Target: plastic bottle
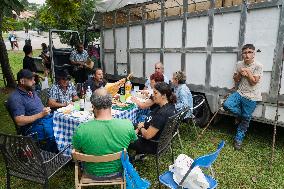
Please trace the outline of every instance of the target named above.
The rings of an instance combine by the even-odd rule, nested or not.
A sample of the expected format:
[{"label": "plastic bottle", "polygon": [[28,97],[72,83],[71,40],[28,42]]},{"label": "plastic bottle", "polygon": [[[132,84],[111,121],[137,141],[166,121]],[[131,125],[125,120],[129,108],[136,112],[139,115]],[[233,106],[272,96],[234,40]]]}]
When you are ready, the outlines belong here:
[{"label": "plastic bottle", "polygon": [[131,97],[131,93],[132,85],[130,81],[128,80],[125,84],[125,99],[126,99],[130,97]]},{"label": "plastic bottle", "polygon": [[86,101],[88,101],[89,102],[92,95],[92,91],[89,85],[86,91]]},{"label": "plastic bottle", "polygon": [[85,111],[90,111],[90,110],[92,107],[91,101],[90,100],[92,95],[92,91],[89,85],[86,91],[85,100]]}]

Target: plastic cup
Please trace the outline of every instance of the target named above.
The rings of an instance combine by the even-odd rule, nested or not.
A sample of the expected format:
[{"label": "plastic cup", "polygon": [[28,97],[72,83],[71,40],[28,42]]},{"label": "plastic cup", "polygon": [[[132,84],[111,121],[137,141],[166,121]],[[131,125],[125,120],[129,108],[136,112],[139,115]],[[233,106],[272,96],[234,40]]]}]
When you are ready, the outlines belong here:
[{"label": "plastic cup", "polygon": [[79,101],[75,101],[74,104],[74,109],[79,111],[80,110],[80,106]]},{"label": "plastic cup", "polygon": [[120,98],[120,101],[124,103],[126,100],[125,95],[120,95],[119,100]]}]

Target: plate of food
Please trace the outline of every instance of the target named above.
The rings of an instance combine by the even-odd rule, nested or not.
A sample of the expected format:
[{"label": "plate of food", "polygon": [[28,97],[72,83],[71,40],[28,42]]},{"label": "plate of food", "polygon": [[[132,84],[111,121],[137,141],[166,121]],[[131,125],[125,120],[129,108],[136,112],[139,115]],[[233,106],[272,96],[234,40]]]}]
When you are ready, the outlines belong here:
[{"label": "plate of food", "polygon": [[120,102],[116,103],[115,105],[113,105],[112,109],[117,110],[126,110],[131,109],[135,107],[135,104],[131,103],[127,103]]},{"label": "plate of food", "polygon": [[74,110],[74,106],[70,104],[68,106],[57,109],[57,111],[65,114],[69,114]]}]

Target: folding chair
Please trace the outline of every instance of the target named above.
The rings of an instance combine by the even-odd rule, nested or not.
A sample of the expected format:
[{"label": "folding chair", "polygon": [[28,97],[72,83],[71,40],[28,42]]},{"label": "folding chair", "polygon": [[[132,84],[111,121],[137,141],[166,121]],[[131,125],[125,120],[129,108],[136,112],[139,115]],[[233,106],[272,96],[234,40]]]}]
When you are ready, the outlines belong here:
[{"label": "folding chair", "polygon": [[[173,173],[170,171],[165,172],[164,174],[160,175],[159,179],[161,183],[171,189],[184,188],[181,186],[193,168],[197,166],[206,168],[210,168],[212,173],[210,174],[214,175],[211,167],[212,163],[216,160],[222,148],[224,147],[225,143],[224,141],[221,141],[218,146],[217,150],[213,153],[202,156],[199,157],[195,159],[190,168],[184,176],[180,183],[176,183],[173,178]],[[217,181],[212,177],[208,175],[205,175],[205,177],[207,181],[209,184],[209,188],[212,189],[216,188],[217,186]]]},{"label": "folding chair", "polygon": [[106,185],[120,185],[121,189],[125,188],[126,189],[126,184],[124,172],[122,176],[118,176],[114,178],[106,178],[108,177],[102,178],[88,177],[87,175],[81,172],[81,169],[79,165],[79,162],[89,162],[96,163],[109,162],[117,160],[120,160],[121,156],[121,155],[126,154],[126,149],[123,150],[123,151],[111,154],[99,156],[92,155],[88,155],[81,153],[77,152],[74,148],[72,151],[72,156],[75,161],[75,188],[77,189],[81,189],[83,185],[84,186]]},{"label": "folding chair", "polygon": [[0,133],[0,150],[3,156],[5,162],[6,168],[6,189],[10,188],[10,180],[11,176],[17,177],[23,179],[35,182],[44,185],[44,189],[48,189],[49,179],[71,160],[71,156],[64,156],[63,153],[66,149],[70,147],[70,144],[57,154],[45,151],[40,149],[33,139],[29,136],[25,136],[11,135]]},{"label": "folding chair", "polygon": [[184,149],[180,135],[179,128],[183,121],[186,115],[190,110],[187,106],[186,108],[182,108],[178,113],[177,117],[176,126],[175,132],[173,133],[173,137],[174,139],[177,135],[181,148]]}]

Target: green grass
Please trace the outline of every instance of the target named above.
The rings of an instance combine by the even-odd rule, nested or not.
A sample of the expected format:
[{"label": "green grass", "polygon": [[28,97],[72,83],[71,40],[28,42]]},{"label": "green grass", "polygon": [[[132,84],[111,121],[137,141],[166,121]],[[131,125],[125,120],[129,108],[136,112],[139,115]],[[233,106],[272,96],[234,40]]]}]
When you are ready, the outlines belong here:
[{"label": "green grass", "polygon": [[[275,158],[272,170],[269,169],[271,153],[272,133],[272,127],[263,124],[253,123],[249,129],[247,136],[245,140],[241,151],[235,151],[233,148],[233,139],[236,129],[233,125],[233,120],[228,117],[224,117],[218,124],[210,127],[199,141],[196,142],[195,130],[185,125],[180,128],[182,140],[185,150],[181,149],[177,141],[174,142],[174,147],[175,155],[182,153],[189,155],[193,158],[206,154],[215,150],[220,140],[225,140],[226,143],[213,167],[215,171],[215,176],[219,184],[218,188],[225,189],[265,189],[284,188],[284,136],[283,138],[284,131],[282,128],[278,128]],[[51,179],[50,188],[66,188],[64,189],[74,188],[74,165],[71,164],[63,168],[63,169]],[[155,159],[149,156],[145,161],[136,163],[135,166],[141,177],[147,178],[151,183],[151,188],[157,188],[158,184],[156,177]],[[0,132],[15,134],[15,130],[12,122],[2,103],[7,99],[9,91],[1,90],[0,101],[0,124],[1,122]],[[41,186],[34,183],[13,178],[12,181],[12,188],[41,188]],[[18,63],[22,58],[21,54],[9,52],[9,57],[13,57],[10,62],[14,71],[19,69]],[[0,158],[0,189],[4,188],[5,184],[5,166],[2,158]],[[170,153],[161,159],[161,172],[167,170],[170,163]],[[198,133],[202,130],[198,128]]]},{"label": "green grass", "polygon": [[[13,51],[8,51],[8,55],[9,61],[12,71],[14,75],[15,80],[16,79],[16,75],[19,70],[23,68],[23,64],[24,52],[20,50],[19,51],[15,50]],[[34,50],[33,52],[33,56],[35,57],[39,55],[41,51],[42,50]],[[4,83],[2,79],[2,75],[1,74],[0,83],[0,87],[4,87]]]}]

